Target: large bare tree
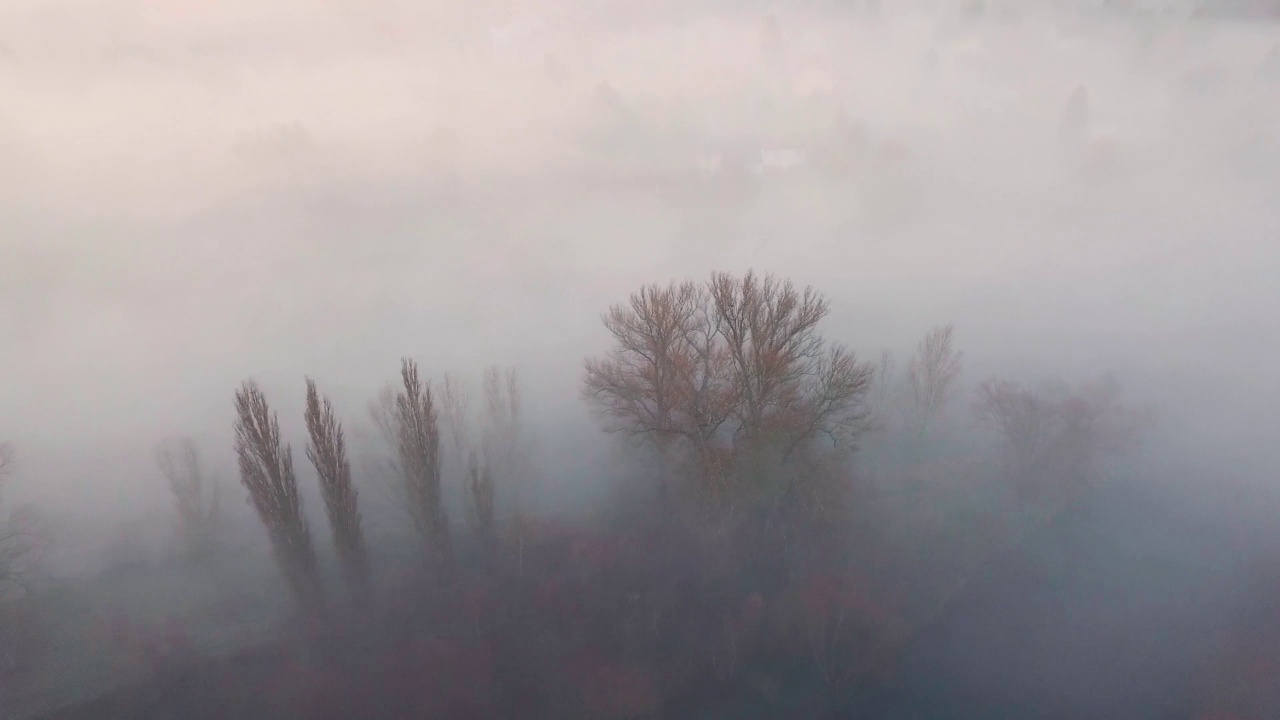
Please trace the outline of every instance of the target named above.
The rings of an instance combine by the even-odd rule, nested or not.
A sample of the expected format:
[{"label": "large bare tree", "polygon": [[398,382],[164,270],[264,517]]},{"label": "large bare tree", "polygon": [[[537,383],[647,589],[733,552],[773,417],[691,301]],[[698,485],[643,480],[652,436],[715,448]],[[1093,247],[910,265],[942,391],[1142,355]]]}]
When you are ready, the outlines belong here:
[{"label": "large bare tree", "polygon": [[157,465],[168,484],[174,501],[178,532],[189,553],[196,558],[205,557],[216,548],[220,516],[220,494],[216,480],[207,474],[202,464],[197,443],[190,437],[167,439],[156,446],[155,453]]},{"label": "large bare tree", "polygon": [[307,609],[316,609],[323,603],[322,588],[317,562],[294,471],[291,448],[282,443],[278,418],[271,410],[264,394],[255,381],[247,379],[234,396],[237,418],[235,426],[235,445],[238,458],[241,482],[249,493],[249,499],[267,530],[281,571],[300,604]]},{"label": "large bare tree", "polygon": [[[647,286],[613,308],[602,318],[615,343],[607,356],[587,359],[584,395],[603,422],[606,431],[631,435],[651,444],[665,454],[694,459],[700,481],[717,492],[733,496],[745,480],[732,470],[745,462],[757,468],[785,462],[797,452],[823,441],[849,448],[867,425],[869,414],[864,401],[873,377],[873,369],[840,344],[829,343],[816,328],[829,311],[828,301],[812,288],[798,289],[791,282],[749,272],[741,277],[716,272],[705,284],[689,282]],[[660,486],[668,503],[668,479]]]},{"label": "large bare tree", "polygon": [[368,561],[358,505],[358,493],[353,484],[343,428],[328,397],[321,397],[315,382],[307,377],[305,419],[310,439],[304,451],[317,472],[336,550],[353,597],[361,603],[368,593]]}]

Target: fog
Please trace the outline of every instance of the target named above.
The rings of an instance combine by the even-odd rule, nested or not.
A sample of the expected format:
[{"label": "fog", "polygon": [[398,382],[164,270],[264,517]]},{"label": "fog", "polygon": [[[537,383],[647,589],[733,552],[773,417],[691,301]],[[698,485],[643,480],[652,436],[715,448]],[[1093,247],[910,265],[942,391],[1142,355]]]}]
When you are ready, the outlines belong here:
[{"label": "fog", "polygon": [[[611,347],[600,314],[645,284],[757,269],[821,290],[832,302],[823,332],[871,361],[887,349],[904,361],[930,327],[953,322],[965,362],[950,424],[968,426],[972,388],[994,374],[1030,383],[1112,376],[1155,419],[1124,467],[1142,490],[1222,528],[1247,522],[1220,513],[1274,508],[1278,470],[1280,314],[1280,27],[1261,12],[1214,19],[1189,3],[894,2],[679,3],[533,2],[9,0],[0,16],[0,438],[16,450],[5,506],[35,505],[61,528],[47,571],[72,579],[101,565],[101,537],[138,522],[163,544],[173,503],[152,452],[165,437],[195,437],[253,547],[267,547],[236,478],[232,394],[246,377],[262,384],[292,445],[316,544],[329,542],[318,491],[303,457],[303,376],[329,394],[359,448],[353,461],[368,502],[384,500],[364,450],[373,432],[366,407],[409,355],[437,382],[448,371],[476,383],[487,365],[515,366],[523,380],[539,508],[586,508],[603,502],[625,475],[617,441],[603,437],[582,399],[583,359]],[[856,173],[830,170],[842,127],[865,132],[866,156]],[[1075,138],[1063,141],[1063,117],[1078,86],[1087,92],[1087,112]],[[1142,518],[1120,518],[1105,537],[1140,534]],[[736,152],[759,166],[739,177],[727,169]],[[1205,582],[1241,594],[1242,574]]]}]

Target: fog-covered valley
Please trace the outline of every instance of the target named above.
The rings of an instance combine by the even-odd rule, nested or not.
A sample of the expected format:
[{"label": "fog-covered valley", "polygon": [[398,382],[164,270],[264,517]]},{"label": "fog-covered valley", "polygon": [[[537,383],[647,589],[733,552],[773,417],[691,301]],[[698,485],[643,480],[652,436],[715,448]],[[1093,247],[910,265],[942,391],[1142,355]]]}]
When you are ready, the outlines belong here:
[{"label": "fog-covered valley", "polygon": [[[7,446],[0,529],[0,708],[10,717],[333,717],[356,708],[384,717],[682,717],[1272,717],[1280,640],[1261,628],[1276,606],[1276,503],[1280,245],[1280,28],[1265,8],[1215,18],[1189,4],[934,2],[720,4],[295,2],[163,3],[22,0],[0,10],[0,440]],[[803,456],[744,461],[760,450],[737,406],[707,437],[731,468],[685,467],[649,439],[687,436],[670,428],[604,433],[624,385],[593,395],[583,358],[606,358],[620,346],[601,315],[644,287],[730,274],[745,305],[752,269],[825,296],[820,336],[849,348],[868,375],[847,394],[841,444],[809,432]],[[384,385],[403,392],[401,358],[415,361],[440,404],[446,375],[469,388],[472,427],[456,445],[443,413],[437,477],[458,566],[449,572],[420,562],[432,524],[405,513],[409,463],[370,414]],[[235,450],[236,390],[249,378],[262,390],[287,442],[328,608],[317,621],[247,492]],[[367,605],[349,602],[304,418],[304,377],[314,378],[344,425],[372,580]],[[218,479],[218,550],[194,560],[156,446],[192,439],[207,479]],[[503,466],[492,457],[500,424],[480,380],[489,366],[516,372],[520,434]],[[755,494],[755,475],[840,496],[774,538],[777,496]],[[923,337],[950,324],[958,370],[926,412],[919,385]],[[713,476],[727,489],[694,521],[649,496],[669,473],[696,487]],[[468,447],[495,473],[493,524],[476,523]],[[467,667],[462,696],[420,679],[442,666]],[[560,616],[550,585],[579,598],[580,626]],[[1018,455],[1032,424],[1051,446],[1044,458]],[[737,389],[741,378],[703,368],[698,375]],[[631,612],[652,612],[651,636],[633,628]],[[248,691],[234,668],[273,680]],[[824,625],[835,608],[861,623]],[[390,668],[375,679],[350,667]]]}]

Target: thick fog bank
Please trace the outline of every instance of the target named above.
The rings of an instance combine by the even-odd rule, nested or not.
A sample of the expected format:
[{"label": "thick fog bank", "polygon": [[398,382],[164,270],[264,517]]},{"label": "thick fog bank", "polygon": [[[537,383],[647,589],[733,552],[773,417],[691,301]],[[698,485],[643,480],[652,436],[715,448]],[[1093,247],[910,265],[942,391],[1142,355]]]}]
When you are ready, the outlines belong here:
[{"label": "thick fog bank", "polygon": [[[154,453],[162,439],[193,438],[221,494],[237,579],[200,636],[225,651],[287,614],[268,536],[248,503],[234,449],[237,387],[252,378],[270,401],[298,468],[303,510],[319,546],[329,541],[325,501],[305,456],[304,378],[314,378],[345,425],[374,565],[390,576],[412,562],[412,527],[370,407],[411,357],[438,392],[448,373],[480,409],[485,368],[514,368],[520,379],[527,509],[539,518],[616,518],[655,472],[652,456],[602,427],[583,394],[584,362],[615,347],[600,316],[644,286],[755,270],[816,288],[830,303],[820,331],[874,364],[888,351],[896,362],[890,404],[902,402],[906,364],[929,329],[952,323],[964,367],[924,449],[892,422],[865,434],[842,467],[861,483],[936,473],[945,499],[921,526],[963,536],[1005,510],[997,479],[1002,436],[977,421],[982,381],[1005,378],[1046,404],[1108,376],[1144,421],[1141,441],[1107,464],[1098,492],[1031,542],[1067,555],[995,563],[906,652],[908,710],[928,715],[930,682],[986,699],[1016,685],[1005,701],[1034,707],[1065,686],[1098,698],[1065,704],[1095,718],[1138,711],[1221,653],[1263,592],[1253,580],[1280,548],[1267,525],[1278,504],[1280,303],[1280,32],[1273,3],[816,2],[631,6],[615,3],[168,3],[23,0],[0,11],[0,443],[12,448],[0,513],[37,511],[53,531],[40,571],[54,582],[59,617],[87,617],[70,598],[97,597],[146,617],[205,613],[179,586],[203,582],[174,540],[174,497]],[[946,553],[909,555],[904,608],[934,601],[913,583]],[[460,457],[445,462],[445,504],[463,518],[467,471]],[[853,506],[874,519],[883,499],[860,484]],[[319,556],[326,583],[339,582],[338,558],[327,548]],[[1064,567],[1053,592],[1024,579]],[[1060,665],[1029,647],[1033,640],[1062,653]]]}]

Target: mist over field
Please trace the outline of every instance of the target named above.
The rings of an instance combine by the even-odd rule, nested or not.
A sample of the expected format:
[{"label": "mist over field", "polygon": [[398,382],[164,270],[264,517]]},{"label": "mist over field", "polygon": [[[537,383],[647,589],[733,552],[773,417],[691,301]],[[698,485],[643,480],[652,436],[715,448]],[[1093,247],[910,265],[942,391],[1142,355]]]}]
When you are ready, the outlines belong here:
[{"label": "mist over field", "polygon": [[[330,717],[301,699],[326,682],[371,717],[592,717],[1073,717],[1271,718],[1280,708],[1280,638],[1271,626],[1280,603],[1280,448],[1280,7],[1273,3],[916,1],[721,3],[100,0],[9,0],[0,11],[0,354],[0,502],[0,715],[7,717]],[[583,366],[619,346],[601,316],[651,283],[708,283],[714,271],[810,286],[828,301],[817,332],[852,351],[868,375],[848,396],[847,442],[759,461],[750,472],[803,487],[845,483],[818,521],[792,518],[778,566],[733,565],[717,544],[769,546],[778,501],[736,494],[748,481],[709,471],[710,442],[736,462],[760,449],[737,414],[698,438],[693,486],[713,476],[731,490],[697,512],[743,512],[713,541],[697,535],[706,519],[655,532],[654,478],[686,472],[653,437],[682,436],[668,427],[606,433],[622,392]],[[316,627],[272,521],[251,505],[236,450],[237,392],[251,378],[279,417],[332,616],[363,615],[361,651],[403,674],[395,688],[347,675]],[[473,456],[443,428],[436,480],[448,529],[413,511],[412,463],[370,413],[385,385],[402,390],[402,357],[415,361],[439,405],[446,375],[470,389]],[[304,378],[313,378],[343,424],[368,550],[369,604],[344,600],[350,567],[308,454]],[[215,558],[191,559],[157,446],[189,437],[219,492]],[[1006,400],[1048,425],[1088,415],[1094,435],[1042,463],[1024,458]],[[855,577],[864,635],[812,630],[811,577]],[[169,687],[171,665],[210,679],[272,645],[264,705],[234,705],[235,679]],[[958,368],[930,407],[910,377],[925,336],[951,325]],[[604,630],[526,617],[566,566]],[[483,677],[472,696],[432,706],[414,676],[433,672],[426,656]],[[481,381],[488,367],[514,372],[509,458],[493,460],[500,425]],[[673,639],[720,627],[722,607],[764,618],[732,631],[732,653],[703,658]],[[446,632],[448,601],[502,595],[512,606]],[[627,597],[657,597],[651,617],[689,618],[634,631]],[[514,669],[562,662],[573,672],[517,690]],[[497,489],[489,524],[475,520],[476,483],[491,466]],[[389,651],[396,628],[452,649]],[[648,578],[614,598],[592,574]],[[453,537],[458,570],[418,556],[439,554],[440,537]],[[614,550],[555,556],[548,538]],[[132,699],[147,684],[171,688],[145,710]],[[696,592],[680,572],[728,584]],[[575,687],[626,686],[604,701]],[[760,501],[768,533],[744,521]],[[819,524],[835,538],[791,540]]]}]

